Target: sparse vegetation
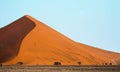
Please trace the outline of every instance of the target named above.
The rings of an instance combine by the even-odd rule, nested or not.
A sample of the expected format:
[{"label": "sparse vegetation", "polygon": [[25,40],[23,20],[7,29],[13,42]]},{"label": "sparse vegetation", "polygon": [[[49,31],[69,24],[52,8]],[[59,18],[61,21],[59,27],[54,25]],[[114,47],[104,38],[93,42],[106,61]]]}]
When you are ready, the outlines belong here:
[{"label": "sparse vegetation", "polygon": [[61,62],[54,62],[54,65],[61,65]]},{"label": "sparse vegetation", "polygon": [[81,65],[81,62],[78,62],[78,65]]},{"label": "sparse vegetation", "polygon": [[105,63],[105,65],[108,65],[108,63]]},{"label": "sparse vegetation", "polygon": [[112,65],[112,63],[109,63],[109,65]]},{"label": "sparse vegetation", "polygon": [[0,72],[120,72],[120,66],[99,66],[101,67],[97,66],[82,66],[84,67],[80,66],[76,66],[78,67],[74,66],[63,66],[65,65],[61,66],[63,65],[59,66],[35,66],[37,65],[33,66],[28,66],[22,65],[24,66],[6,66],[0,67]]},{"label": "sparse vegetation", "polygon": [[17,65],[22,65],[24,63],[22,62],[17,62]]},{"label": "sparse vegetation", "polygon": [[112,65],[111,61],[110,63],[103,63],[103,65]]},{"label": "sparse vegetation", "polygon": [[2,67],[2,64],[0,64],[0,67]]}]

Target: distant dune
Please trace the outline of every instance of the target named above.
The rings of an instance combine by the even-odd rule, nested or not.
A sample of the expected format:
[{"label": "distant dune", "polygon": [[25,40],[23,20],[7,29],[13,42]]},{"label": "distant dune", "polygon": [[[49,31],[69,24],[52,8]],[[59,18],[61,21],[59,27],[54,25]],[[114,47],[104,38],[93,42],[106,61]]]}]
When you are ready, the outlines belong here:
[{"label": "distant dune", "polygon": [[25,65],[52,65],[56,62],[61,62],[62,65],[116,65],[120,64],[120,53],[117,53],[109,51],[104,50],[90,46],[84,44],[78,43],[70,39],[58,32],[41,22],[35,19],[28,15],[25,15],[25,16],[10,24],[0,29],[0,63],[4,64],[5,65],[13,65],[22,62],[24,66]]}]

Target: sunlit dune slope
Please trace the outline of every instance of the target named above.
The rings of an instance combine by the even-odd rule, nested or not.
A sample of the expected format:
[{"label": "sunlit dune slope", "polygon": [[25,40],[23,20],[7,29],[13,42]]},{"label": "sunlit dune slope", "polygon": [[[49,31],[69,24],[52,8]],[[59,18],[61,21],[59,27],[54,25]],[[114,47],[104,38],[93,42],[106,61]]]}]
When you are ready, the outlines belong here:
[{"label": "sunlit dune slope", "polygon": [[120,53],[117,53],[105,50],[98,48],[97,48],[90,46],[80,43],[77,43],[79,48],[84,51],[85,51],[84,54],[86,52],[87,55],[83,54],[86,56],[88,56],[88,59],[92,60],[90,61],[94,63],[95,61],[95,63],[98,62],[98,66],[100,64],[105,65],[106,62],[108,65],[111,63],[115,65],[116,65],[120,64]]},{"label": "sunlit dune slope", "polygon": [[[24,21],[23,23],[21,22],[17,22],[17,24],[15,25],[24,24],[22,23],[29,24],[33,23],[34,28],[29,32],[27,32],[27,34],[21,42],[19,46],[19,50],[17,55],[13,58],[8,61],[4,62],[2,62],[3,64],[8,65],[15,64],[19,62],[23,62],[24,65],[53,65],[55,61],[56,62],[61,62],[62,65],[78,65],[78,62],[81,62],[81,65],[102,65],[106,63],[108,64],[112,63],[113,64],[118,64],[118,62],[120,59],[120,54],[108,51],[103,50],[93,47],[79,43],[75,42],[63,35],[51,28],[43,23],[38,21],[30,16],[27,15],[23,17],[19,20],[23,19]],[[18,34],[21,32],[23,32],[27,29],[21,28],[21,30]],[[12,37],[6,36],[6,38],[10,38]],[[7,26],[10,28],[15,28],[13,27],[15,26],[11,27]],[[1,57],[2,59],[2,55],[0,55]],[[13,34],[14,36],[14,33],[10,33]],[[17,40],[15,39],[14,39],[12,40]],[[28,21],[30,22],[25,22]],[[16,29],[16,25],[15,27]],[[29,26],[28,27],[29,29]]]}]

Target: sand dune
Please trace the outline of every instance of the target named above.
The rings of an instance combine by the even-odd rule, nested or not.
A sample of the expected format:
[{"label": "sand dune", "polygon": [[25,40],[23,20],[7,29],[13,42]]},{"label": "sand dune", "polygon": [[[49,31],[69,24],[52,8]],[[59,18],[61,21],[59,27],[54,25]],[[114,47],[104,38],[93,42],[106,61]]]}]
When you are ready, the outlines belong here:
[{"label": "sand dune", "polygon": [[70,39],[58,32],[41,22],[35,19],[28,15],[27,15],[5,27],[0,29],[0,34],[2,34],[0,40],[0,62],[5,65],[17,64],[19,62],[23,62],[24,65],[53,65],[55,61],[56,62],[61,62],[62,65],[78,65],[78,62],[81,62],[81,65],[102,65],[106,63],[108,64],[112,63],[111,64],[115,65],[119,64],[120,58],[120,54],[100,49],[90,46],[84,44],[78,43]]},{"label": "sand dune", "polygon": [[22,17],[22,18],[4,27],[0,29],[0,62],[3,62],[11,59],[17,56],[17,55],[19,51],[20,46],[23,39],[28,33],[29,32],[34,28],[35,24],[30,20],[24,17]]}]

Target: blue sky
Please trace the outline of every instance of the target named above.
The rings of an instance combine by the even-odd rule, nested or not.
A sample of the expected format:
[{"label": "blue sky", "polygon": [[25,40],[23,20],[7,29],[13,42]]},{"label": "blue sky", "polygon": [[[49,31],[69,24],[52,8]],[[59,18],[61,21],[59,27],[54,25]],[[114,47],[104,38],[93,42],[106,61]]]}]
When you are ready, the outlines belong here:
[{"label": "blue sky", "polygon": [[86,44],[104,49],[113,51],[118,52],[120,52],[120,0],[1,0],[0,3],[0,27],[2,27],[14,21],[24,15],[28,14],[39,20],[43,22],[49,26],[60,32],[66,36],[70,38],[75,41]]}]

